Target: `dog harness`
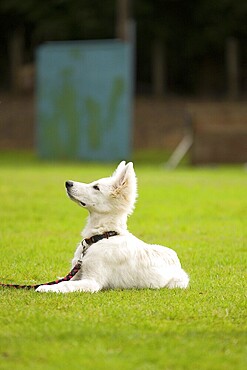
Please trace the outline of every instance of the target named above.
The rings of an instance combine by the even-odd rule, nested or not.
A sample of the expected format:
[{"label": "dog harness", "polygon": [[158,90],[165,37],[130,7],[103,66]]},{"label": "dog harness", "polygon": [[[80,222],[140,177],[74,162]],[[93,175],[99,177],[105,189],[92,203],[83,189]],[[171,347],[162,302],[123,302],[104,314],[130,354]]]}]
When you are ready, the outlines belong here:
[{"label": "dog harness", "polygon": [[84,239],[81,241],[82,249],[81,255],[76,264],[69,273],[64,277],[60,279],[45,283],[32,285],[7,284],[1,283],[0,282],[0,286],[4,287],[8,287],[18,289],[36,289],[40,286],[45,285],[52,285],[59,284],[60,282],[72,280],[71,279],[81,270],[82,266],[82,260],[90,246],[95,243],[105,238],[107,239],[110,237],[118,235],[118,233],[114,231],[109,231],[102,234],[95,235],[89,238]]}]

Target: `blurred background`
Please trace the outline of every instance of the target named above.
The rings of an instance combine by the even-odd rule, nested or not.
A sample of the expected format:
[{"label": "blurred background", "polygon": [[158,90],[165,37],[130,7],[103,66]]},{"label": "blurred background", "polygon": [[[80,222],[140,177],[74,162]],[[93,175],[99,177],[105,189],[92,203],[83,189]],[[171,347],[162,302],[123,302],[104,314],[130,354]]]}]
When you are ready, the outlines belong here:
[{"label": "blurred background", "polygon": [[[186,156],[189,162],[195,164],[222,163],[247,163],[247,0],[41,0],[0,0],[0,150],[30,150],[45,158],[112,160],[142,156],[147,159],[157,156],[171,167],[175,167]],[[82,144],[86,151],[81,150]]]}]

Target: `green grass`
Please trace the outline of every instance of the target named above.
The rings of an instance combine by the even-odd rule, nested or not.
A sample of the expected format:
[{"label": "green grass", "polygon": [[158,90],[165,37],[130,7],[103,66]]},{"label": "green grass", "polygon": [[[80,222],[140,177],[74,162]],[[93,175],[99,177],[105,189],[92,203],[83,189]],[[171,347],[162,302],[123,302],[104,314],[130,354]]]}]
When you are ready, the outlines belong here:
[{"label": "green grass", "polygon": [[[182,369],[211,370],[241,370],[246,368],[247,355],[246,348],[246,244],[247,199],[246,194],[247,174],[243,167],[221,167],[217,169],[184,167],[172,172],[165,171],[158,163],[154,165],[136,161],[139,189],[139,197],[135,211],[129,220],[129,231],[148,242],[159,243],[175,249],[191,279],[189,290],[146,290],[110,291],[93,294],[86,293],[56,294],[39,294],[32,291],[19,291],[0,288],[0,369],[67,369],[178,370]],[[54,163],[40,162],[26,154],[0,154],[0,280],[4,282],[29,283],[45,282],[66,274],[70,267],[70,262],[84,224],[87,214],[66,197],[63,184],[67,178],[86,182],[110,174],[114,168],[114,164]]]}]

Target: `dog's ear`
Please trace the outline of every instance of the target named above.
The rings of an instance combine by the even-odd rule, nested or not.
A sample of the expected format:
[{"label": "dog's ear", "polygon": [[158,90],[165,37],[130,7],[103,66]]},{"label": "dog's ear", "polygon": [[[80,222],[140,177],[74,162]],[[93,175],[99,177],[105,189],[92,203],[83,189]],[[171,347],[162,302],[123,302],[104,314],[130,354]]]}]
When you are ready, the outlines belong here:
[{"label": "dog's ear", "polygon": [[121,161],[113,174],[112,177],[117,177],[122,171],[125,167],[126,166],[126,162],[125,161]]},{"label": "dog's ear", "polygon": [[125,162],[121,162],[117,168],[117,169],[114,174],[114,181],[112,191],[112,195],[116,197],[117,196],[122,194],[125,199],[131,200],[136,197],[136,178],[135,173],[132,162],[125,164]]},{"label": "dog's ear", "polygon": [[114,186],[117,187],[122,187],[126,185],[127,185],[128,181],[134,174],[135,177],[135,175],[132,162],[129,162],[127,165],[125,161],[122,161],[118,166],[114,174],[115,182]]}]

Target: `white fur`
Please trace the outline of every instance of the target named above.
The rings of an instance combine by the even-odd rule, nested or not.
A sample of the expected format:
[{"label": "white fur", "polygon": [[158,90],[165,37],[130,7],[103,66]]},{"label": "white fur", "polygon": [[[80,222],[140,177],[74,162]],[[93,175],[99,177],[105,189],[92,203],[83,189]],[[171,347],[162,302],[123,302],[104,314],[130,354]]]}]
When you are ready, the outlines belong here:
[{"label": "white fur", "polygon": [[[119,235],[104,239],[90,246],[83,259],[82,270],[70,281],[60,283],[56,285],[42,285],[36,291],[43,292],[60,292],[64,293],[76,291],[95,292],[105,289],[154,288],[187,288],[189,281],[188,276],[182,268],[176,253],[172,250],[163,246],[146,244],[127,231],[127,216],[133,211],[137,193],[136,176],[131,162],[127,164],[123,161],[119,165],[113,175],[88,184],[76,182],[71,182],[72,186],[67,189],[68,196],[81,206],[89,211],[89,216],[86,226],[83,231],[83,237],[86,238],[109,231],[116,231]],[[81,255],[82,249],[81,243],[76,250],[72,263],[73,267]]]}]

